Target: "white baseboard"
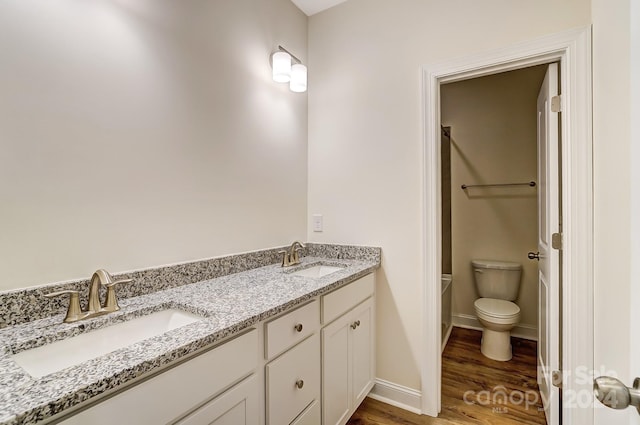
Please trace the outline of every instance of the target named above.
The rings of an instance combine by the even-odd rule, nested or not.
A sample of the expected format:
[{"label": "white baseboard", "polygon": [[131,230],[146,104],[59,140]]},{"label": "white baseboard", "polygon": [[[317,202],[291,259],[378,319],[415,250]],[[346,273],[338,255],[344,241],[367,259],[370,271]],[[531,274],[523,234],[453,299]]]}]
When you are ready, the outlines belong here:
[{"label": "white baseboard", "polygon": [[[457,314],[452,316],[452,320],[453,326],[469,329],[482,330],[482,326],[476,317],[474,316],[463,314]],[[525,324],[520,324],[511,331],[512,336],[529,340],[537,341],[538,335],[537,327]]]},{"label": "white baseboard", "polygon": [[422,414],[421,408],[422,396],[420,391],[380,379],[375,379],[375,383],[368,397],[417,414]]}]

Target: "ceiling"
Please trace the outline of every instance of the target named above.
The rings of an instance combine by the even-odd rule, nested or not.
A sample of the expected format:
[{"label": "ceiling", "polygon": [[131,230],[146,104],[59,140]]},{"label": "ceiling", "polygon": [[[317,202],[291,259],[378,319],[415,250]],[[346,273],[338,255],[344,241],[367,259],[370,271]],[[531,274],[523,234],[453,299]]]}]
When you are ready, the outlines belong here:
[{"label": "ceiling", "polygon": [[310,16],[344,2],[348,0],[292,0],[293,3],[308,16]]}]

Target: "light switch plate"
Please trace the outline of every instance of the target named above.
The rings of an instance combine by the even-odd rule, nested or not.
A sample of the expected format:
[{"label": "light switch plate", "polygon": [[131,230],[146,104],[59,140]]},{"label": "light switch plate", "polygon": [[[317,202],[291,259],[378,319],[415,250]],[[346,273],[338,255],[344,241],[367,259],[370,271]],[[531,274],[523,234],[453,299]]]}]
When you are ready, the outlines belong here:
[{"label": "light switch plate", "polygon": [[313,231],[316,232],[323,232],[323,216],[320,214],[314,214],[312,215],[313,225]]}]

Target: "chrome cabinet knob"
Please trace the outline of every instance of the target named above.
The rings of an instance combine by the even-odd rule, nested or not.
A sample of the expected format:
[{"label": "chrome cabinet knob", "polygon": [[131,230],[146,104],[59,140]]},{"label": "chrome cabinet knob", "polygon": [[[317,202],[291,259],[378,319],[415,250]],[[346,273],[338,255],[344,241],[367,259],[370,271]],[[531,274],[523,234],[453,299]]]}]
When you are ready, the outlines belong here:
[{"label": "chrome cabinet knob", "polygon": [[303,328],[303,325],[300,323],[299,323],[294,326],[295,331],[300,332],[302,332]]},{"label": "chrome cabinet knob", "polygon": [[357,320],[351,324],[350,327],[355,330],[359,325],[360,327],[360,322],[361,321]]},{"label": "chrome cabinet knob", "polygon": [[301,379],[296,381],[295,385],[298,389],[302,389],[304,385],[304,381]]},{"label": "chrome cabinet knob", "polygon": [[540,253],[538,252],[528,252],[527,257],[528,255],[528,259],[533,260],[535,259],[539,261],[540,259]]},{"label": "chrome cabinet knob", "polygon": [[635,406],[640,415],[640,378],[635,378],[633,387],[629,388],[622,382],[614,377],[602,376],[594,379],[593,389],[595,397],[603,404],[608,407],[614,409],[625,409],[630,406]]}]

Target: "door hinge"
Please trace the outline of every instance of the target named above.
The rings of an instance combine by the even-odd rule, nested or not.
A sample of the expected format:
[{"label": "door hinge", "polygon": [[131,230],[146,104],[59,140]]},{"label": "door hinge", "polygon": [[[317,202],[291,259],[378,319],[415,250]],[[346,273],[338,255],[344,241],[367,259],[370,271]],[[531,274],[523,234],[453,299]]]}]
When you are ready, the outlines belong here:
[{"label": "door hinge", "polygon": [[558,388],[562,388],[563,384],[563,375],[562,371],[553,371],[552,374],[552,385],[553,385]]},{"label": "door hinge", "polygon": [[553,233],[552,236],[552,248],[558,250],[562,250],[563,246],[562,237],[562,233]]},{"label": "door hinge", "polygon": [[562,100],[560,95],[556,95],[558,96],[553,96],[551,100],[551,111],[555,113],[560,112],[561,112],[561,100]]}]

